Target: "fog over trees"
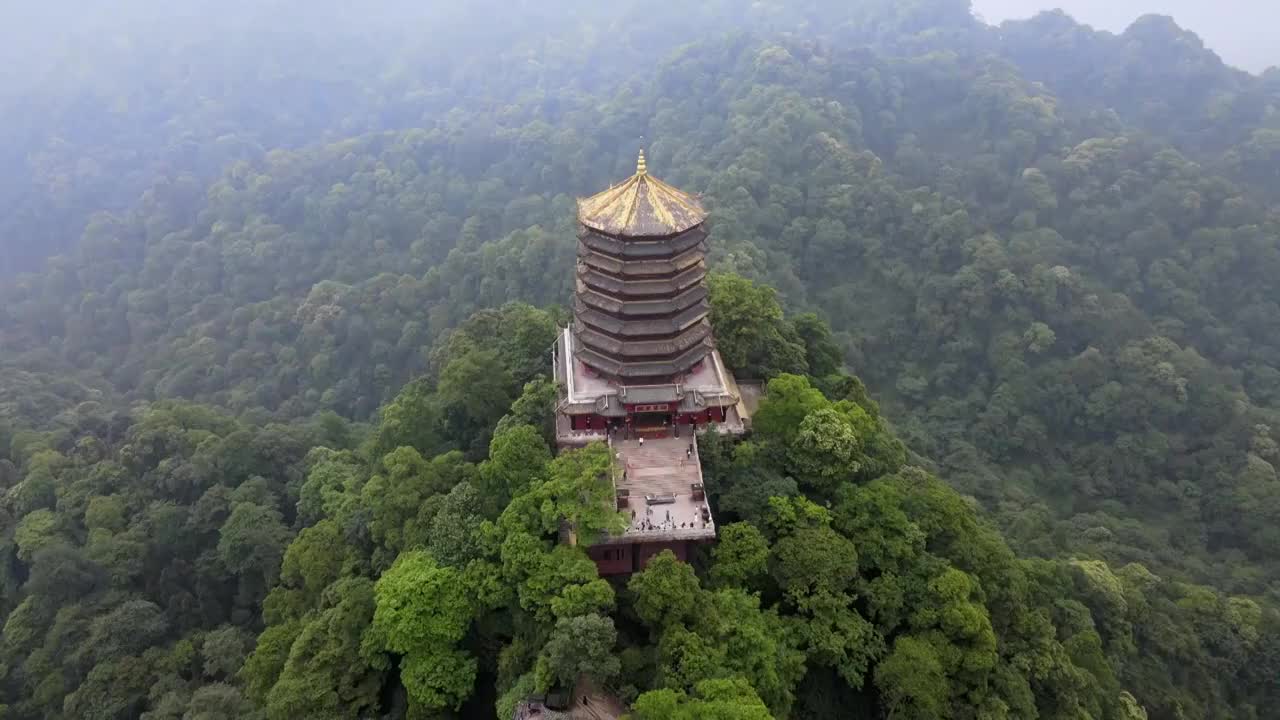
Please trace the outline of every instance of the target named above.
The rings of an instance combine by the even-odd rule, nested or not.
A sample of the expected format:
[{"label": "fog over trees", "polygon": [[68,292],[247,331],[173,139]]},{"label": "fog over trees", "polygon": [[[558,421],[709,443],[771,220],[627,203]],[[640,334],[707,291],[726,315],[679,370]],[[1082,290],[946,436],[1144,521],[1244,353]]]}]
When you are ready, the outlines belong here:
[{"label": "fog over trees", "polygon": [[1280,25],[1280,5],[1254,0],[1221,0],[1213,3],[1200,0],[974,0],[974,11],[989,22],[997,24],[1010,19],[1021,20],[1043,11],[1061,9],[1081,22],[1102,30],[1121,33],[1135,20],[1143,15],[1157,14],[1170,16],[1182,26],[1200,36],[1208,48],[1221,56],[1227,63],[1251,72],[1261,72],[1272,66],[1280,66],[1280,47],[1274,41],[1274,28]]},{"label": "fog over trees", "polygon": [[[695,3],[480,0],[476,2],[129,1],[24,3],[0,13],[0,527],[0,719],[87,719],[510,718],[520,700],[589,679],[643,720],[807,718],[1134,720],[1272,717],[1280,696],[1280,74],[1242,72],[1219,41],[1201,42],[1173,4],[1100,32],[1060,12],[987,25],[964,0],[713,0]],[[557,453],[549,347],[569,316],[577,244],[574,200],[631,176],[642,143],[653,175],[700,196],[709,213],[710,316],[724,359],[768,390],[745,438],[704,437],[698,451],[719,537],[683,563],[665,554],[631,577],[601,578],[584,547],[617,526],[604,446]]]}]

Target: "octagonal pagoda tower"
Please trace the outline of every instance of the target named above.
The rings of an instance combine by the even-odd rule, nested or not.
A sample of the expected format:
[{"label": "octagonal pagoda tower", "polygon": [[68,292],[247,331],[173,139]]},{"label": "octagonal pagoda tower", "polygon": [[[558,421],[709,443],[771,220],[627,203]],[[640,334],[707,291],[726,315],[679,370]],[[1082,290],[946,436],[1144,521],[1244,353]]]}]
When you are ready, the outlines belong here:
[{"label": "octagonal pagoda tower", "polygon": [[707,214],[698,199],[650,175],[641,150],[635,173],[622,183],[578,201],[578,241],[572,322],[555,345],[555,373],[563,388],[559,409],[562,444],[579,444],[621,431],[628,437],[641,430],[681,435],[686,426],[692,431],[713,425],[740,431],[743,419],[736,384],[715,350],[706,277]]},{"label": "octagonal pagoda tower", "polygon": [[707,216],[698,199],[649,175],[642,150],[635,174],[621,184],[578,202],[579,238],[573,332],[580,360],[603,377],[623,384],[667,384],[702,361],[714,349],[709,314],[705,258],[707,233],[703,226]]}]

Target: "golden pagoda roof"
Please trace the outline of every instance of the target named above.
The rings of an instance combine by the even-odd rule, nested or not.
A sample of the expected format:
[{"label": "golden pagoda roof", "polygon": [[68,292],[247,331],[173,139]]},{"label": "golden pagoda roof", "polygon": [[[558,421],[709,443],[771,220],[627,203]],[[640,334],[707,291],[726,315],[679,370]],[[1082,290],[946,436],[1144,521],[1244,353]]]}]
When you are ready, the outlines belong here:
[{"label": "golden pagoda roof", "polygon": [[617,237],[665,236],[683,232],[704,222],[707,215],[697,198],[653,177],[648,174],[643,151],[640,151],[636,173],[621,184],[587,198],[578,199],[578,217],[580,222],[588,228]]}]

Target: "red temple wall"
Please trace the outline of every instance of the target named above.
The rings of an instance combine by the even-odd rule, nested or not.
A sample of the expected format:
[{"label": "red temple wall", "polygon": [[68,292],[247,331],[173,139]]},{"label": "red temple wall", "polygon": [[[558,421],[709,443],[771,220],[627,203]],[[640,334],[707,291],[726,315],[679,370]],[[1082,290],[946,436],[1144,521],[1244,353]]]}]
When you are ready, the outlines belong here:
[{"label": "red temple wall", "polygon": [[[585,414],[583,415],[569,415],[570,426],[573,431],[602,430],[608,427],[611,422],[617,422],[622,425],[626,424],[629,419],[609,418],[593,414]],[[706,425],[712,422],[723,422],[725,418],[725,412],[724,408],[715,407],[698,413],[681,413],[674,418],[677,425]],[[635,412],[635,406],[628,406],[628,412]]]},{"label": "red temple wall", "polygon": [[626,574],[642,570],[648,563],[650,559],[665,550],[670,550],[679,561],[688,562],[690,541],[680,540],[665,542],[650,542],[631,544],[599,545],[587,548],[587,553],[597,565],[598,573],[602,576]]},{"label": "red temple wall", "polygon": [[588,554],[596,564],[600,575],[605,576],[629,573],[633,571],[634,555],[634,545],[601,545],[587,548]]},{"label": "red temple wall", "polygon": [[682,562],[687,562],[689,541],[672,541],[670,542],[656,542],[639,544],[635,550],[637,570],[643,569],[648,563],[650,559],[665,550],[671,550],[678,560]]}]

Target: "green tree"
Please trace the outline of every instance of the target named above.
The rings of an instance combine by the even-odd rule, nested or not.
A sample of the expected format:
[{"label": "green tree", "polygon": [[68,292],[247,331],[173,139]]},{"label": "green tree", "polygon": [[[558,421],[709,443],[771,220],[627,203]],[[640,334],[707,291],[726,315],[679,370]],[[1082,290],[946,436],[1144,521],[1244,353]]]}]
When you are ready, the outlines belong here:
[{"label": "green tree", "polygon": [[804,313],[791,319],[795,332],[804,345],[807,370],[809,374],[817,378],[826,378],[840,373],[844,364],[843,354],[833,339],[829,325],[823,321],[814,313]]},{"label": "green tree", "polygon": [[600,688],[616,679],[622,665],[614,652],[617,636],[612,619],[595,614],[573,616],[558,619],[540,656],[536,670],[537,686],[545,689],[556,685],[571,689],[580,677],[587,677]]},{"label": "green tree", "polygon": [[748,683],[742,678],[701,681],[696,687],[694,696],[690,697],[683,692],[666,689],[650,691],[640,696],[636,701],[632,718],[636,720],[690,720],[705,718],[717,720],[768,720],[773,716]]},{"label": "green tree", "polygon": [[702,590],[692,568],[676,559],[668,550],[651,558],[644,570],[632,576],[627,587],[635,596],[635,609],[642,621],[656,629],[682,624],[691,619],[697,607]]},{"label": "green tree", "polygon": [[[594,443],[583,448],[562,453],[548,465],[545,479],[530,486],[527,492],[516,496],[504,512],[502,523],[508,527],[522,527],[528,531],[546,535],[558,534],[563,526],[577,539],[588,545],[609,532],[620,532],[627,524],[623,514],[616,510],[612,477],[613,459],[604,443]],[[526,434],[524,446],[531,449],[533,438]],[[541,454],[538,450],[532,450],[534,458]]]},{"label": "green tree", "polygon": [[325,519],[310,527],[303,529],[285,551],[281,569],[281,580],[286,585],[299,588],[313,598],[317,598],[325,589],[342,575],[344,561],[343,540],[338,525],[331,520]]},{"label": "green tree", "polygon": [[798,375],[782,374],[769,380],[765,397],[753,418],[753,428],[765,437],[776,437],[787,443],[798,433],[805,418],[812,412],[829,407],[829,401],[803,377]]},{"label": "green tree", "polygon": [[218,555],[227,568],[237,574],[255,573],[269,583],[274,582],[278,574],[281,561],[290,535],[283,523],[279,512],[271,508],[251,503],[240,503],[234,507],[219,532]]},{"label": "green tree", "polygon": [[711,301],[711,321],[715,331],[718,348],[726,364],[742,377],[768,378],[783,372],[807,373],[806,349],[802,339],[793,327],[785,321],[782,309],[772,288],[757,285],[744,278],[724,273],[712,273],[708,279]]},{"label": "green tree", "polygon": [[549,446],[555,446],[555,409],[559,398],[556,384],[541,375],[524,384],[521,394],[513,403],[510,410],[499,422],[494,431],[495,437],[513,426],[524,425],[532,425],[538,429],[545,443]]},{"label": "green tree", "polygon": [[[303,716],[322,717],[344,716],[377,707],[379,690],[383,684],[388,663],[368,638],[375,611],[375,590],[373,583],[363,578],[344,578],[328,590],[320,611],[308,615],[298,627],[276,678],[265,698],[266,716],[272,719]],[[255,674],[267,669],[266,664],[279,661],[279,648],[267,648],[264,654],[261,640],[255,654],[262,662],[247,661],[245,674],[254,682]]]},{"label": "green tree", "polygon": [[459,445],[481,452],[487,448],[492,427],[505,413],[514,398],[514,382],[510,371],[505,368],[496,350],[472,350],[451,360],[441,371],[437,394],[442,407],[445,435]]},{"label": "green tree", "polygon": [[424,551],[412,551],[403,554],[375,585],[376,605],[373,616],[373,628],[380,646],[403,657],[401,668],[401,679],[415,705],[430,710],[456,708],[471,694],[477,671],[476,660],[455,646],[466,636],[474,615],[472,600],[459,572],[455,569],[439,565]]},{"label": "green tree", "polygon": [[[488,459],[480,466],[480,478],[487,497],[486,504],[493,506],[500,512],[513,497],[525,493],[544,474],[551,457],[547,444],[533,425],[518,425],[510,424],[503,428],[501,423],[490,444]],[[512,416],[504,417],[504,422]]]},{"label": "green tree", "polygon": [[203,658],[203,671],[206,677],[217,679],[232,678],[240,669],[252,645],[254,638],[242,629],[228,625],[224,625],[206,634],[200,651]]},{"label": "green tree", "polygon": [[913,718],[933,718],[944,717],[948,711],[951,690],[938,652],[927,639],[903,635],[895,640],[892,651],[876,668],[875,681],[883,696],[887,710],[896,717]]},{"label": "green tree", "polygon": [[758,587],[766,573],[770,550],[768,542],[754,525],[742,521],[720,526],[717,543],[712,552],[714,563],[709,574],[718,586],[751,588]]},{"label": "green tree", "polygon": [[49,509],[40,509],[23,516],[14,530],[14,542],[16,546],[18,559],[30,563],[37,552],[61,541],[58,516]]}]

